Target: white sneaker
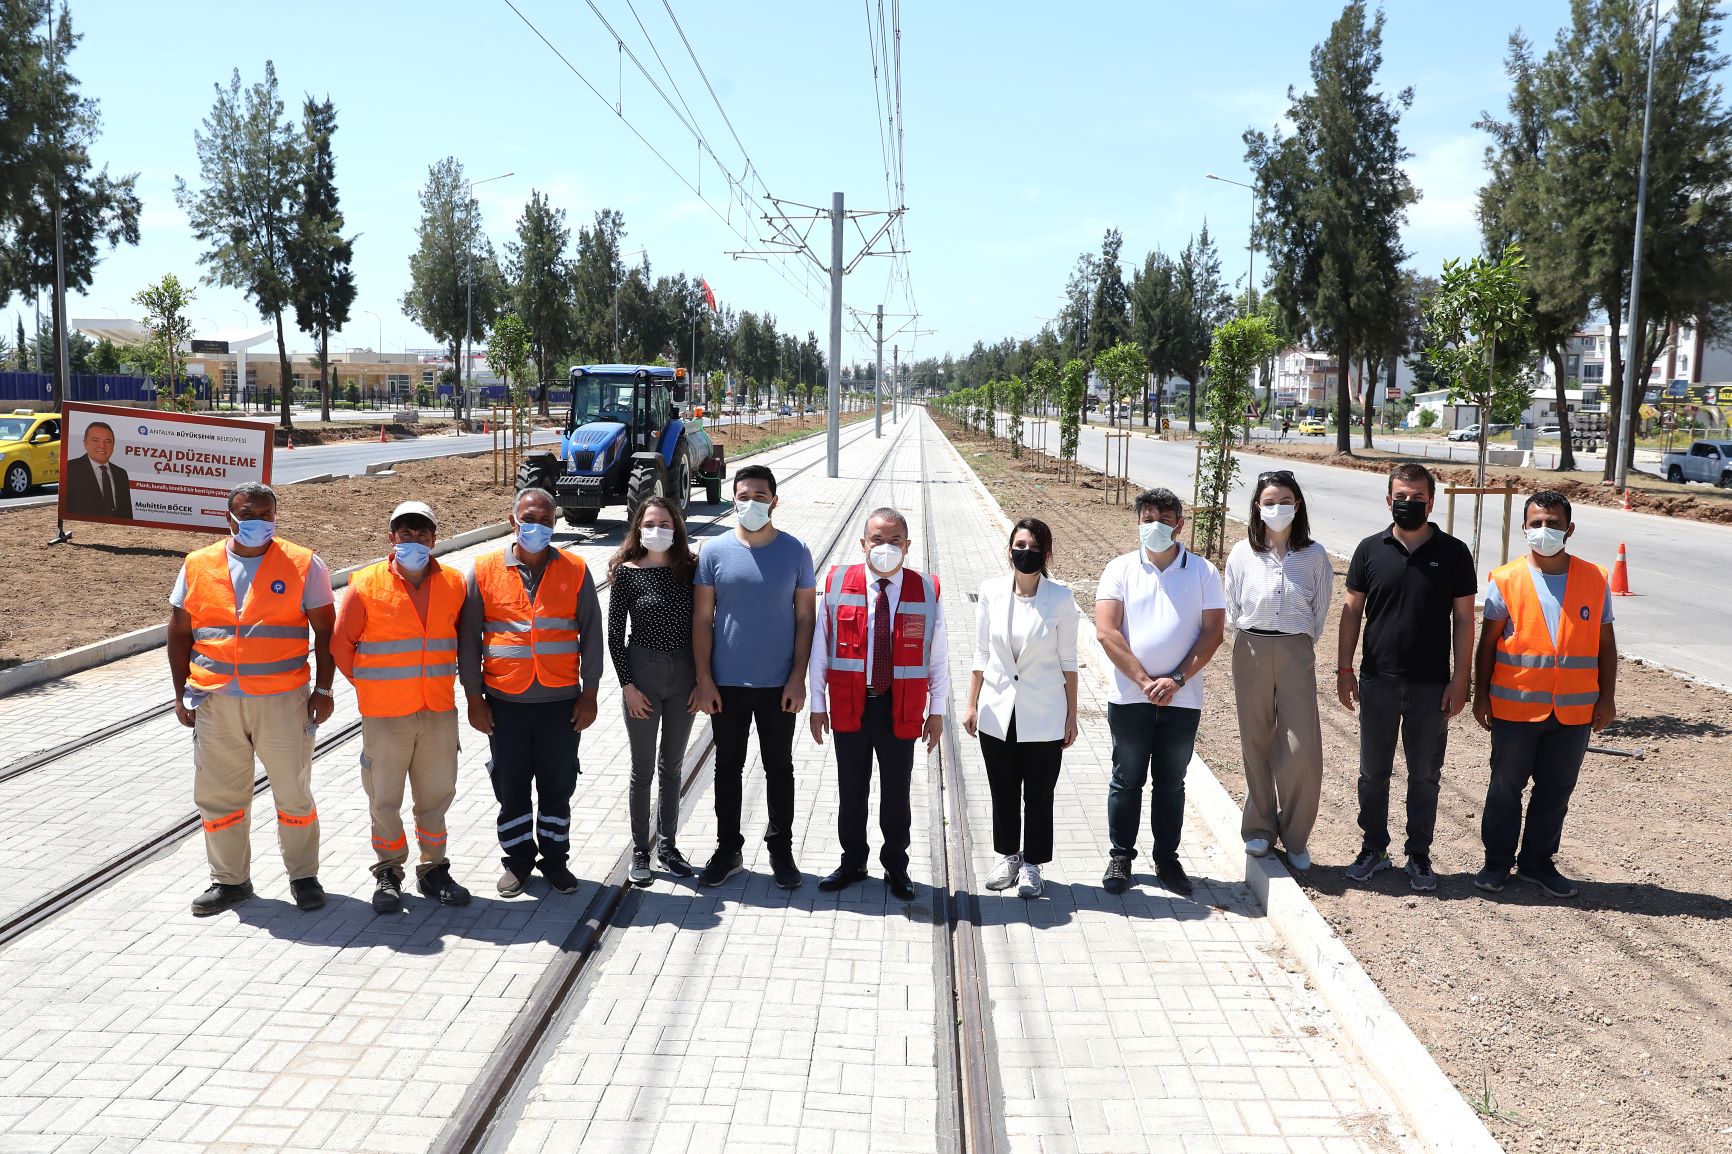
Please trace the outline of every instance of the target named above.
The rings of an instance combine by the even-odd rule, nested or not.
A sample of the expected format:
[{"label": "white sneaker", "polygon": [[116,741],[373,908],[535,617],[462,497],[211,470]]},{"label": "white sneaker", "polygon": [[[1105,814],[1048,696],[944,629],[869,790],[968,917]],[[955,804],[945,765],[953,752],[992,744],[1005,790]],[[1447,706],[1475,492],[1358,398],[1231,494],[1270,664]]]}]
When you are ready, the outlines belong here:
[{"label": "white sneaker", "polygon": [[1038,864],[1022,863],[1019,873],[1018,896],[1027,899],[1039,897],[1044,892],[1044,885],[1041,873],[1041,868]]},{"label": "white sneaker", "polygon": [[988,890],[998,891],[1008,888],[1017,882],[1021,859],[1019,854],[1004,855],[984,884]]},{"label": "white sneaker", "polygon": [[1258,837],[1245,840],[1245,846],[1246,852],[1253,857],[1263,857],[1270,851],[1270,843],[1268,839]]},{"label": "white sneaker", "polygon": [[1310,870],[1312,862],[1309,854],[1306,850],[1296,851],[1289,850],[1287,857],[1287,864],[1292,871],[1303,872]]}]

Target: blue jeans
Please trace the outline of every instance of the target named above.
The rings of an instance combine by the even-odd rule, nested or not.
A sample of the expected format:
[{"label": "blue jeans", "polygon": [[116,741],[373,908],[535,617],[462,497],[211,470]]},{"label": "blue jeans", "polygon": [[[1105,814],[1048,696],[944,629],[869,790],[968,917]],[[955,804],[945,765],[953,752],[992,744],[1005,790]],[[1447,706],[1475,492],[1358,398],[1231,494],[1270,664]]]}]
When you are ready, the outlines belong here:
[{"label": "blue jeans", "polygon": [[1137,834],[1141,821],[1141,795],[1144,782],[1152,776],[1150,815],[1155,863],[1177,859],[1185,807],[1185,773],[1191,759],[1201,710],[1140,703],[1108,704],[1108,720],[1113,742],[1113,772],[1108,794],[1108,826],[1113,855],[1134,858]]}]

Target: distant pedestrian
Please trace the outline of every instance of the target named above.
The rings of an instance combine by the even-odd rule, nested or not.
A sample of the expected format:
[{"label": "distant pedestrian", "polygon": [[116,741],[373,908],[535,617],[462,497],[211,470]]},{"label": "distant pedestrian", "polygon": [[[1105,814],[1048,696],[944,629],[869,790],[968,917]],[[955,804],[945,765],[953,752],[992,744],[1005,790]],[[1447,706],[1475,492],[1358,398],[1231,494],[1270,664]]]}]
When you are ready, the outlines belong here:
[{"label": "distant pedestrian", "polygon": [[[697,560],[690,550],[685,523],[677,508],[665,498],[653,495],[640,504],[610,565],[609,650],[622,690],[622,701],[632,760],[629,806],[634,844],[629,879],[639,886],[650,884],[651,844],[663,869],[677,877],[690,877],[694,871],[677,846],[682,767],[695,712],[696,673],[692,650],[693,581]],[[657,784],[657,804],[651,812],[651,784]]]},{"label": "distant pedestrian", "polygon": [[1284,442],[1288,438],[1291,428],[1291,419],[1283,417],[1281,424],[1281,428],[1280,439]]},{"label": "distant pedestrian", "polygon": [[[1491,732],[1491,777],[1481,822],[1486,863],[1473,883],[1484,892],[1499,892],[1507,883],[1510,871],[1556,899],[1575,897],[1579,888],[1554,865],[1563,825],[1592,732],[1601,731],[1616,718],[1617,651],[1607,577],[1599,567],[1563,551],[1574,529],[1569,501],[1558,492],[1544,491],[1529,497],[1524,507],[1524,531],[1531,553],[1493,571],[1485,596],[1483,629],[1476,655],[1474,717]],[[1523,827],[1522,796],[1530,780],[1533,786]]]},{"label": "distant pedestrian", "polygon": [[1226,619],[1234,631],[1232,671],[1246,784],[1241,833],[1247,853],[1257,857],[1267,854],[1278,837],[1287,852],[1288,865],[1299,872],[1310,869],[1309,838],[1317,816],[1322,788],[1323,756],[1317,697],[1315,645],[1326,623],[1333,587],[1333,566],[1326,548],[1310,538],[1308,511],[1301,486],[1290,470],[1261,473],[1254,484],[1245,538],[1232,549],[1225,568]]},{"label": "distant pedestrian", "polygon": [[775,884],[791,891],[803,879],[792,851],[795,793],[792,745],[796,723],[808,697],[806,679],[815,621],[815,573],[806,544],[770,523],[779,501],[773,470],[761,465],[747,465],[734,474],[734,494],[737,525],[733,532],[708,541],[700,555],[694,590],[693,636],[698,708],[712,714],[716,746],[714,778],[717,848],[700,874],[700,884],[715,887],[743,869],[742,777],[754,725],[765,775],[768,824],[764,838]]},{"label": "distant pedestrian", "polygon": [[1070,588],[1046,574],[1054,543],[1049,526],[1036,518],[1023,518],[1013,527],[1006,553],[1013,572],[984,580],[977,596],[975,649],[968,707],[963,724],[970,736],[978,735],[992,798],[994,849],[1000,860],[984,885],[994,891],[1017,885],[1019,897],[1035,898],[1045,891],[1041,868],[1052,860],[1054,841],[1053,809],[1063,752],[1077,737],[1077,632],[1080,613]]},{"label": "distant pedestrian", "polygon": [[1160,487],[1138,494],[1134,504],[1140,548],[1108,562],[1096,593],[1096,635],[1114,668],[1114,686],[1109,699],[1108,719],[1113,741],[1113,774],[1107,800],[1111,852],[1102,887],[1113,894],[1127,890],[1142,806],[1141,789],[1152,773],[1151,822],[1157,878],[1170,890],[1188,898],[1194,889],[1178,858],[1184,811],[1184,778],[1193,750],[1203,702],[1201,673],[1224,639],[1225,597],[1218,573],[1208,561],[1191,553],[1176,539],[1184,524],[1181,500],[1169,490]]},{"label": "distant pedestrian", "polygon": [[524,489],[512,502],[513,539],[502,549],[479,556],[469,577],[459,629],[459,676],[467,697],[469,725],[489,737],[491,780],[499,807],[497,830],[504,870],[496,886],[501,897],[519,895],[536,867],[559,893],[575,893],[579,882],[569,869],[571,802],[579,772],[579,736],[595,721],[605,640],[596,585],[583,558],[551,544],[558,507],[543,489]]},{"label": "distant pedestrian", "polygon": [[[1462,711],[1468,699],[1477,575],[1468,546],[1428,520],[1435,504],[1435,479],[1425,466],[1408,461],[1396,466],[1387,477],[1386,500],[1393,521],[1388,528],[1363,539],[1355,549],[1346,578],[1346,594],[1338,630],[1337,697],[1346,710],[1361,706],[1357,796],[1362,845],[1346,876],[1363,883],[1393,864],[1388,853],[1390,786],[1398,738],[1403,749],[1406,767],[1405,871],[1413,891],[1428,892],[1436,889],[1431,853],[1450,720]],[[1364,647],[1357,676],[1353,664],[1363,625]]]},{"label": "distant pedestrian", "polygon": [[907,519],[897,510],[886,507],[869,514],[860,543],[865,563],[832,567],[817,603],[817,622],[809,669],[810,728],[815,742],[832,731],[837,764],[839,865],[818,883],[820,891],[835,892],[867,877],[867,822],[874,761],[878,769],[882,863],[887,891],[898,901],[913,901],[916,892],[909,874],[912,771],[918,738],[932,751],[942,736],[950,688],[947,635],[936,580],[905,565],[910,540]]},{"label": "distant pedestrian", "polygon": [[467,905],[472,895],[450,875],[446,816],[457,789],[459,739],[454,685],[457,671],[458,626],[467,591],[463,574],[440,565],[431,555],[438,537],[434,511],[422,501],[399,503],[387,523],[391,556],[363,569],[351,579],[338,615],[332,650],[337,667],[354,685],[362,721],[361,780],[369,801],[375,890],[371,903],[378,914],[400,912],[409,848],[401,814],[406,782],[412,790],[415,832],[418,850],[417,885],[422,895],[446,905]]},{"label": "distant pedestrian", "polygon": [[[326,895],[318,880],[319,824],[311,788],[315,728],[332,716],[335,669],[330,648],[335,614],[329,569],[312,551],[275,536],[278,499],[270,486],[247,482],[230,491],[226,507],[231,537],[188,554],[170,597],[167,650],[178,721],[194,730],[194,801],[201,815],[212,885],[191,903],[194,916],[214,915],[252,897],[250,831],[255,762],[264,766],[275,802],[279,842],[296,907],[309,911],[323,907]],[[316,667],[309,678],[309,649]]]}]

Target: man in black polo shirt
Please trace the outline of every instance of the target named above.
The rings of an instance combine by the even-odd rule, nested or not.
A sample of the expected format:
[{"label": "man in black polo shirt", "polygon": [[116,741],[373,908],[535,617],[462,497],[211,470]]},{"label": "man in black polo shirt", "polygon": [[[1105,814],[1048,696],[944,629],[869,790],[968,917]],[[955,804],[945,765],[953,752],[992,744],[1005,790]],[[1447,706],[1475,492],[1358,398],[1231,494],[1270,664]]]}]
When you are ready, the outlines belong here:
[{"label": "man in black polo shirt", "polygon": [[[1364,539],[1355,550],[1346,579],[1346,596],[1339,628],[1338,697],[1348,711],[1360,703],[1359,824],[1363,832],[1362,851],[1346,872],[1349,878],[1363,883],[1390,866],[1388,820],[1390,787],[1397,737],[1402,740],[1407,766],[1406,873],[1415,892],[1437,888],[1429,856],[1449,722],[1466,706],[1473,667],[1474,597],[1479,583],[1467,545],[1428,522],[1435,498],[1435,479],[1424,466],[1407,461],[1391,471],[1386,498],[1394,520],[1390,528]],[[1362,619],[1367,620],[1362,667],[1357,678],[1350,663],[1359,641]]]}]

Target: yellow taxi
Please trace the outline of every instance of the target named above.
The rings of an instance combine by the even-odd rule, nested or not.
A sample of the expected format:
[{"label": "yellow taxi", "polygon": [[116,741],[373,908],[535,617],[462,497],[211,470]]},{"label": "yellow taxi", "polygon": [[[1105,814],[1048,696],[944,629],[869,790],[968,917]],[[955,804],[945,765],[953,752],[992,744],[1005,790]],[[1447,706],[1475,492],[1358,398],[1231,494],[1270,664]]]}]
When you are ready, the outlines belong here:
[{"label": "yellow taxi", "polygon": [[59,480],[61,423],[58,412],[38,412],[19,408],[10,414],[0,414],[0,497],[18,497],[26,495],[33,486],[54,482]]},{"label": "yellow taxi", "polygon": [[1302,435],[1327,435],[1327,426],[1323,421],[1315,418],[1307,418],[1298,425],[1298,432]]}]

